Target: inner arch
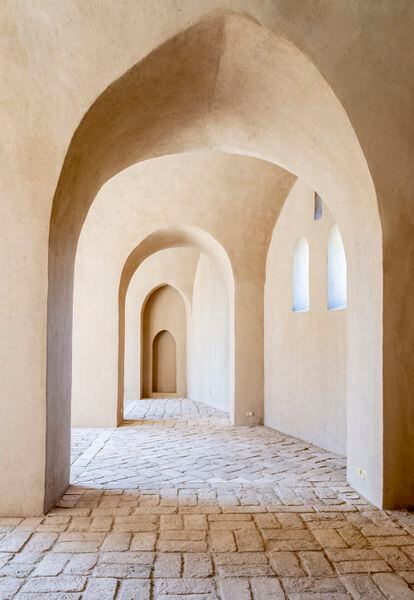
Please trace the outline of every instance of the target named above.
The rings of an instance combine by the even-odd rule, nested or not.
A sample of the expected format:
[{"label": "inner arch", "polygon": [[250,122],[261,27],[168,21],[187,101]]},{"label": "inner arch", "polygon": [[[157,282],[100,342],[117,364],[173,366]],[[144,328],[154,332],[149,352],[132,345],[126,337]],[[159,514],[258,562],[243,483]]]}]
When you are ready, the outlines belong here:
[{"label": "inner arch", "polygon": [[155,253],[167,248],[182,247],[196,248],[210,258],[220,270],[227,288],[230,311],[230,356],[229,360],[230,368],[230,396],[229,401],[231,414],[234,410],[234,294],[235,290],[232,266],[229,258],[223,247],[208,233],[195,227],[184,226],[180,227],[166,227],[155,231],[144,239],[128,256],[121,274],[118,299],[119,312],[118,349],[118,422],[122,422],[122,411],[124,395],[125,333],[125,303],[129,285],[135,272],[146,259]]}]

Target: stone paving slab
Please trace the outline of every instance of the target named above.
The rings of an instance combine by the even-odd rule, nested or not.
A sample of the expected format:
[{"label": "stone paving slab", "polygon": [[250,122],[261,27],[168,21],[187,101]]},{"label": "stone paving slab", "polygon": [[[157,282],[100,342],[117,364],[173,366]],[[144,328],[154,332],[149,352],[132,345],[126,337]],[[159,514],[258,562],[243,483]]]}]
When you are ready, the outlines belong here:
[{"label": "stone paving slab", "polygon": [[186,399],[135,401],[125,410],[129,420],[118,429],[77,429],[73,431],[72,483],[57,506],[44,517],[0,519],[0,598],[89,599],[196,600],[201,599],[240,600],[325,600],[364,599],[414,600],[414,515],[406,511],[380,511],[372,507],[345,482],[345,458],[265,427],[232,427],[224,413]]}]

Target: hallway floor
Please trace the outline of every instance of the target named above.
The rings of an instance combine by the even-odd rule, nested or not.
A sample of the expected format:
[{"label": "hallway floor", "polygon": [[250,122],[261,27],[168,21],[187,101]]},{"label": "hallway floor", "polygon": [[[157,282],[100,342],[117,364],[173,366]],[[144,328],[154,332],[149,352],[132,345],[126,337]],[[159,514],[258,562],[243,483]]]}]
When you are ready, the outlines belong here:
[{"label": "hallway floor", "polygon": [[0,518],[0,598],[98,599],[185,600],[217,599],[228,600],[277,600],[414,599],[414,514],[376,510],[359,497],[345,482],[345,459],[294,438],[263,427],[231,427],[226,414],[188,400],[144,400],[131,403],[124,412],[128,421],[118,429],[74,429],[73,434],[72,484],[58,506],[43,518]]}]

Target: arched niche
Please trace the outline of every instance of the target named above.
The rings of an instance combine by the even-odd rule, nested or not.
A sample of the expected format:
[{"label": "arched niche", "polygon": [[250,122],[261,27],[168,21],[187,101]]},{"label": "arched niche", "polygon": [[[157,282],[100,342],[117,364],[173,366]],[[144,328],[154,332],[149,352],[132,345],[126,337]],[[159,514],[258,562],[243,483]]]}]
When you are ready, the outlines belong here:
[{"label": "arched niche", "polygon": [[[67,487],[69,472],[69,448],[73,269],[78,237],[87,212],[99,189],[110,178],[133,163],[167,154],[214,149],[261,158],[277,164],[299,176],[326,199],[341,228],[349,255],[356,265],[349,279],[349,297],[361,310],[348,318],[348,341],[349,347],[348,386],[351,391],[348,414],[348,480],[375,504],[382,504],[383,480],[382,449],[382,295],[381,230],[374,187],[363,153],[345,111],[326,81],[307,57],[292,44],[244,16],[224,14],[201,22],[160,46],[106,89],[85,114],[71,141],[59,179],[52,207],[49,248],[47,420],[45,507],[49,508]],[[357,478],[361,466],[367,474],[365,479]]]},{"label": "arched niche", "polygon": [[167,330],[162,330],[156,334],[153,340],[152,347],[152,387],[151,385],[152,394],[160,394],[168,396],[177,394],[177,358],[176,343],[173,335]]}]

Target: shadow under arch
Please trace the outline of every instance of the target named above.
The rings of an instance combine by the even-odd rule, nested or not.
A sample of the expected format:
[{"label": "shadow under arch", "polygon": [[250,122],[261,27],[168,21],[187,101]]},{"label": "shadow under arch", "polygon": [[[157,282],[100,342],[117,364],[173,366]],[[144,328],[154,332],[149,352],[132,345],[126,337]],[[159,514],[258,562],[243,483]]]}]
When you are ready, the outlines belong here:
[{"label": "shadow under arch", "polygon": [[[118,294],[119,315],[118,320],[118,388],[117,417],[118,425],[124,417],[122,413],[124,390],[125,342],[125,303],[129,285],[134,274],[142,263],[151,255],[168,248],[181,247],[195,248],[209,257],[218,267],[224,279],[227,291],[230,310],[230,394],[229,402],[230,414],[234,413],[234,297],[235,289],[232,265],[225,249],[212,235],[196,227],[182,226],[178,227],[167,227],[157,230],[141,241],[126,259],[121,275]],[[151,295],[163,285],[159,284],[149,293],[143,303],[142,310]],[[184,302],[186,307],[187,323],[191,309],[187,298]],[[177,286],[171,286],[179,292]],[[185,295],[181,294],[184,300]]]},{"label": "shadow under arch", "polygon": [[[358,306],[358,311],[350,311],[348,330],[349,346],[348,374],[349,402],[348,420],[349,426],[348,479],[366,497],[378,505],[382,505],[382,293],[382,255],[381,230],[374,186],[360,145],[345,111],[329,85],[312,63],[297,47],[245,16],[223,14],[196,24],[156,49],[107,88],[88,110],[73,136],[61,172],[52,207],[49,244],[49,279],[48,302],[45,511],[64,493],[69,480],[72,311],[74,262],[79,235],[88,210],[101,186],[120,171],[137,162],[162,155],[213,149],[260,158],[276,164],[300,177],[321,194],[335,216],[356,268],[349,281],[349,305]],[[366,465],[366,480],[357,479],[357,466]]]}]

